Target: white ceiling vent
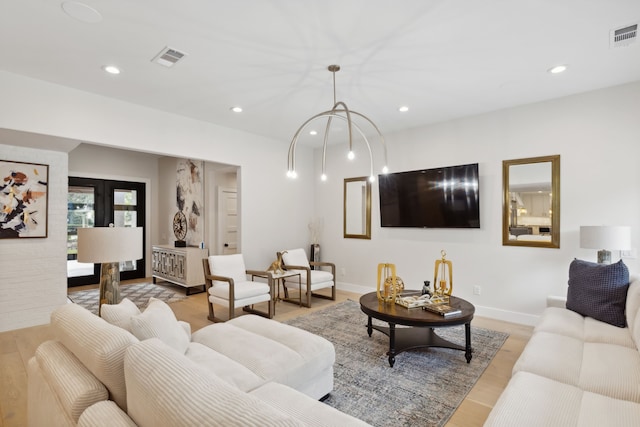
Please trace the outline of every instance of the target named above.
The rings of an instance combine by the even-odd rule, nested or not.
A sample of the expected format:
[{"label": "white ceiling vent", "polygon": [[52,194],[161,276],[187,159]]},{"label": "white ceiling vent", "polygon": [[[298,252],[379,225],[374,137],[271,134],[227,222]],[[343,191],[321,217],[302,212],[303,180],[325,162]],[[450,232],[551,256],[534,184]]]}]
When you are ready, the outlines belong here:
[{"label": "white ceiling vent", "polygon": [[177,50],[169,47],[165,47],[162,51],[151,60],[151,61],[166,67],[171,67],[175,65],[179,61],[186,56],[186,53]]},{"label": "white ceiling vent", "polygon": [[627,46],[636,41],[637,35],[638,24],[634,24],[621,28],[615,29],[610,31],[610,47],[620,47]]}]

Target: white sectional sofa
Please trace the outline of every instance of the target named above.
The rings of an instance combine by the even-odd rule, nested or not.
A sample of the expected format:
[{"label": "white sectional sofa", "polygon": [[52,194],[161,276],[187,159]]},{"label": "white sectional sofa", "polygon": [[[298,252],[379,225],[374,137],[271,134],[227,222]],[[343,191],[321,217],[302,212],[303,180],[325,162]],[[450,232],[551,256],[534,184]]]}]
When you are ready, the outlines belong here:
[{"label": "white sectional sofa", "polygon": [[633,277],[627,290],[624,312],[627,327],[618,327],[577,313],[566,308],[555,299],[551,299],[523,352],[513,368],[513,376],[486,421],[485,427],[595,426],[640,426],[640,278]]},{"label": "white sectional sofa", "polygon": [[191,335],[189,325],[167,315],[168,306],[157,299],[142,313],[129,315],[120,310],[109,322],[74,304],[68,304],[57,309],[51,316],[51,326],[56,339],[42,343],[28,364],[28,426],[173,426],[367,426],[363,422],[326,405],[317,399],[332,391],[335,354],[332,343],[314,334],[255,315],[240,316],[225,323],[210,325]]}]

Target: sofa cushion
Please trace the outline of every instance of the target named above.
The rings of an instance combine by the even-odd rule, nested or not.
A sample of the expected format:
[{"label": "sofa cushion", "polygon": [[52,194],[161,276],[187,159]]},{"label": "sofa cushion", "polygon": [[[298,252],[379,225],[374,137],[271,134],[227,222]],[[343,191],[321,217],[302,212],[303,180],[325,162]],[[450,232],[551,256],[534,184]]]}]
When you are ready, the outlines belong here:
[{"label": "sofa cushion", "polygon": [[640,425],[640,404],[613,398],[585,391],[577,387],[559,382],[527,372],[518,372],[512,378],[486,420],[484,427],[543,426],[571,426],[590,427],[613,426],[635,426]]},{"label": "sofa cushion", "polygon": [[632,401],[640,403],[640,354],[637,349],[611,344],[582,342],[582,340],[552,333],[542,332],[535,332],[528,342],[513,368],[513,374],[522,371],[529,372],[580,388],[586,391],[597,393],[618,399]]},{"label": "sofa cushion", "polygon": [[37,348],[35,356],[42,373],[57,397],[65,412],[76,422],[85,409],[97,402],[108,400],[108,390],[73,354],[58,341],[46,341]]},{"label": "sofa cushion", "polygon": [[211,372],[211,373],[242,391],[250,391],[266,382],[253,372],[241,364],[218,352],[202,344],[195,342],[191,342],[188,347],[185,356],[200,366]]},{"label": "sofa cushion", "polygon": [[570,265],[569,272],[569,283],[567,298],[567,308],[580,314],[620,327],[625,327],[626,323],[625,312],[626,295],[629,283],[629,272],[622,260],[614,264],[600,264],[574,259]]},{"label": "sofa cushion", "polygon": [[129,348],[125,358],[125,367],[129,409],[128,414],[139,427],[208,426],[228,427],[233,426],[300,426],[304,425],[291,417],[278,411],[255,397],[241,391],[213,375],[184,356],[172,350],[157,338],[147,340]]},{"label": "sofa cushion", "polygon": [[184,354],[189,344],[189,337],[185,330],[180,324],[176,318],[171,308],[163,301],[155,298],[151,298],[147,308],[140,314],[131,318],[130,323],[132,333],[139,339],[143,340],[151,338],[158,338],[166,344],[182,354]]},{"label": "sofa cushion", "polygon": [[77,427],[103,427],[107,425],[110,427],[137,427],[133,420],[112,401],[107,400],[95,404],[86,409],[82,414],[79,419]]},{"label": "sofa cushion", "polygon": [[348,415],[334,408],[308,396],[304,395],[289,387],[275,382],[270,382],[249,393],[262,401],[282,412],[302,422],[305,426],[312,427],[334,426],[347,427],[364,427],[370,425],[350,415]]},{"label": "sofa cushion", "polygon": [[547,332],[574,338],[587,342],[596,342],[620,345],[631,348],[636,348],[634,341],[628,328],[620,328],[594,319],[589,317],[585,317],[575,312],[563,308],[550,307],[546,308],[533,332]]},{"label": "sofa cushion", "polygon": [[132,317],[140,314],[141,313],[139,309],[132,301],[127,298],[123,298],[121,302],[117,304],[102,304],[100,311],[100,316],[108,322],[124,329],[130,331],[130,322]]},{"label": "sofa cushion", "polygon": [[637,348],[640,349],[640,277],[634,276],[632,279],[628,289],[625,313],[627,319],[627,323]]},{"label": "sofa cushion", "polygon": [[[207,326],[195,332],[192,337],[194,342],[198,342],[236,361],[249,369],[264,380],[278,382],[299,390],[306,389],[307,383],[333,367],[335,360],[335,350],[333,345],[324,338],[298,328],[256,315],[242,315],[226,322]],[[331,382],[322,395],[313,397],[321,397],[331,391],[333,385]],[[249,347],[254,351],[246,351]]]},{"label": "sofa cushion", "polygon": [[139,341],[129,332],[108,322],[76,304],[65,304],[53,312],[51,316],[51,327],[57,339],[79,359],[109,390],[111,400],[115,401],[122,409],[126,410],[126,390],[124,378],[124,353],[126,348]]}]

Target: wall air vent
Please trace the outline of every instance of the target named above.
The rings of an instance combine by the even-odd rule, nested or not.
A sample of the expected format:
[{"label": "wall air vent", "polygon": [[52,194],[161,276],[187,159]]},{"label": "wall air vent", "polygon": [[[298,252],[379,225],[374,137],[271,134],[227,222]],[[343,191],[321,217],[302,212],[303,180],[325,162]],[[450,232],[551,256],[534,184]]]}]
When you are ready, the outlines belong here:
[{"label": "wall air vent", "polygon": [[152,61],[160,65],[167,67],[172,67],[174,65],[188,54],[169,47],[166,47],[160,51],[160,53],[153,58]]},{"label": "wall air vent", "polygon": [[610,31],[610,47],[620,47],[627,46],[636,41],[637,35],[638,24],[631,25],[616,29]]}]

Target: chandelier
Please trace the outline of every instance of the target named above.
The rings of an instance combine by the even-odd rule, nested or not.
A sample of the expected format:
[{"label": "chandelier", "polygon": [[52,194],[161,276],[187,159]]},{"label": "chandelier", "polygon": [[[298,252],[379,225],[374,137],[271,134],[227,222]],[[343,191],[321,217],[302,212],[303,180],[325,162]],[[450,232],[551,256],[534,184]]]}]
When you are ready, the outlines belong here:
[{"label": "chandelier", "polygon": [[376,131],[383,149],[384,159],[384,165],[381,172],[385,174],[388,172],[387,161],[387,152],[383,137],[377,126],[369,118],[362,114],[349,109],[345,103],[336,100],[336,94],[335,73],[340,70],[340,65],[329,65],[328,70],[333,74],[333,96],[334,104],[332,109],[316,114],[304,122],[295,133],[291,142],[288,153],[288,167],[287,176],[291,178],[297,177],[295,162],[295,151],[299,136],[304,129],[312,122],[321,118],[327,118],[323,143],[322,162],[322,171],[321,180],[325,181],[327,179],[326,170],[326,153],[330,129],[334,118],[347,122],[349,151],[347,157],[352,161],[355,157],[353,150],[353,130],[355,129],[362,137],[366,145],[369,154],[370,168],[369,181],[375,181],[375,176],[373,170],[373,155],[369,141],[367,137],[359,125],[351,119],[355,117],[362,119],[367,123]]}]

